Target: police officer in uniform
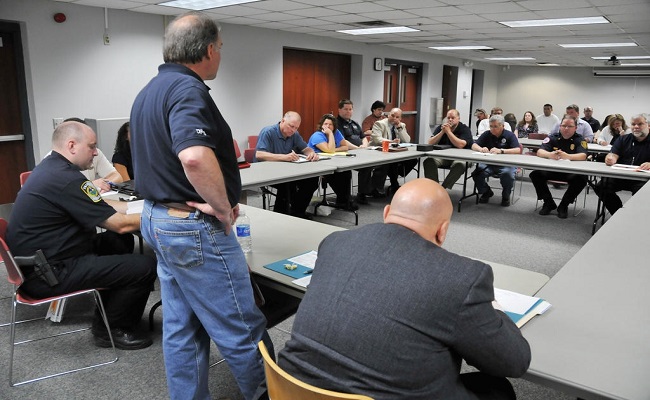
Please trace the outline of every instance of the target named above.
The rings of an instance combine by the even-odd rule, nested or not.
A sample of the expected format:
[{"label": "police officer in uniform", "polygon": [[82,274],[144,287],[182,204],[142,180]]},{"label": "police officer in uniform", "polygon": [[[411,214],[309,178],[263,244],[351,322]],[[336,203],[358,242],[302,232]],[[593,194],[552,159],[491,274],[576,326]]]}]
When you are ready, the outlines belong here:
[{"label": "police officer in uniform", "polygon": [[[138,231],[140,216],[136,214],[128,215],[118,211],[102,199],[97,188],[79,171],[88,169],[97,153],[95,132],[86,125],[76,122],[64,122],[55,129],[52,140],[53,151],[33,171],[19,193],[13,208],[7,234],[8,244],[15,256],[31,256],[41,249],[52,270],[53,280],[48,280],[32,266],[20,267],[27,281],[21,287],[26,293],[36,298],[42,298],[90,288],[104,288],[101,294],[116,347],[126,350],[133,350],[147,347],[153,343],[147,334],[136,331],[156,275],[156,261],[151,257],[128,252],[112,232],[122,233]],[[97,312],[92,329],[96,346],[111,347],[111,340]],[[96,226],[113,231],[97,235]],[[110,202],[116,207],[120,206],[126,211],[125,205],[118,202]]]},{"label": "police officer in uniform", "polygon": [[[548,215],[553,210],[557,208],[558,218],[565,219],[568,215],[568,205],[574,202],[587,183],[587,176],[583,175],[537,170],[530,172],[530,178],[536,190],[537,199],[545,201],[539,215]],[[559,160],[584,161],[587,157],[587,143],[583,137],[576,133],[577,125],[577,117],[566,115],[560,123],[560,132],[552,134],[543,140],[542,147],[536,152],[539,157]],[[559,205],[555,204],[547,184],[547,180],[558,180],[568,182],[568,187]]]}]

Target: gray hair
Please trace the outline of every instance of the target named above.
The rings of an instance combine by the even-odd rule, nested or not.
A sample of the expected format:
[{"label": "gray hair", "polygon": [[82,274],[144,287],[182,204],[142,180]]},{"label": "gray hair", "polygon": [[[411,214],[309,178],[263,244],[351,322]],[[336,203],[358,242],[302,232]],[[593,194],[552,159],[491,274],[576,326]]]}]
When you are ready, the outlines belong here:
[{"label": "gray hair", "polygon": [[200,62],[207,54],[209,45],[217,42],[219,35],[220,28],[218,24],[203,13],[192,11],[180,15],[173,20],[167,27],[164,38],[163,51],[163,58],[166,63],[193,64]]},{"label": "gray hair", "polygon": [[489,118],[489,122],[496,122],[502,126],[504,125],[504,118],[503,116],[498,114],[494,114]]},{"label": "gray hair", "polygon": [[634,115],[631,117],[631,121],[632,120],[639,118],[643,118],[647,123],[649,121],[647,113],[642,113]]}]

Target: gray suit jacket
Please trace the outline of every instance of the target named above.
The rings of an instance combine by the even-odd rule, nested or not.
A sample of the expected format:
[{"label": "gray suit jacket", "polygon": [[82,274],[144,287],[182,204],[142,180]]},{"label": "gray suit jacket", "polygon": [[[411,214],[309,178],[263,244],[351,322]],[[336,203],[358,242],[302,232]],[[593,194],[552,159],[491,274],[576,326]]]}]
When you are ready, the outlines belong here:
[{"label": "gray suit jacket", "polygon": [[[503,312],[495,310],[491,303],[494,298],[492,269],[486,264],[450,253],[402,226],[391,224],[371,224],[355,230],[333,233],[322,242],[311,283],[297,313],[291,338],[279,355],[279,365],[294,376],[313,385],[339,391],[364,394],[379,399],[475,399],[458,380],[462,358],[483,372],[496,376],[519,377],[527,370],[531,358],[529,345],[515,325]],[[358,243],[368,243],[364,249],[358,249]]]}]

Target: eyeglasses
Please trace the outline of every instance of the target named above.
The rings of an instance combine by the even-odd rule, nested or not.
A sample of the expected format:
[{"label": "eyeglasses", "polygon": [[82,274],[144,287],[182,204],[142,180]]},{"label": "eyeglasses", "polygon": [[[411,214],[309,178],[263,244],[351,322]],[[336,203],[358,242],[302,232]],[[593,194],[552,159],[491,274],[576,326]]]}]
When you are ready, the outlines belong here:
[{"label": "eyeglasses", "polygon": [[574,128],[577,126],[573,125],[561,125],[561,128],[565,128],[566,129],[570,128]]}]

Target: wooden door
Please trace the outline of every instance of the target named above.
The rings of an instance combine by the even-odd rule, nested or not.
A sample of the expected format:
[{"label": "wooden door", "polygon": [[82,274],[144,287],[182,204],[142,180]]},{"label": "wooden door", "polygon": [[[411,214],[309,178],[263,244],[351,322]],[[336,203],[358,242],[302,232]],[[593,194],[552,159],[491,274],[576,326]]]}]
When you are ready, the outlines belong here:
[{"label": "wooden door", "polygon": [[26,152],[25,137],[30,138],[26,96],[26,90],[19,25],[14,23],[0,22],[0,160],[2,160],[0,171],[0,204],[14,202],[17,193],[20,188],[19,177],[20,173],[28,170]]},{"label": "wooden door", "polygon": [[349,55],[284,48],[283,54],[283,108],[285,112],[290,110],[298,112],[301,116],[301,125],[299,131],[306,142],[315,130],[317,123],[323,114],[328,113],[337,114],[339,99],[349,99],[350,93],[351,59]]},{"label": "wooden door", "polygon": [[384,101],[386,104],[386,111],[396,107],[402,109],[402,122],[404,122],[411,137],[411,141],[415,143],[419,143],[419,104],[421,81],[421,66],[399,61],[388,61],[384,71]]},{"label": "wooden door", "polygon": [[457,86],[458,82],[458,67],[443,65],[443,80],[442,84],[443,106],[443,116],[446,116],[447,112],[451,109],[455,109],[456,107]]}]

